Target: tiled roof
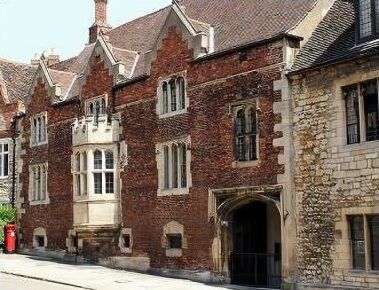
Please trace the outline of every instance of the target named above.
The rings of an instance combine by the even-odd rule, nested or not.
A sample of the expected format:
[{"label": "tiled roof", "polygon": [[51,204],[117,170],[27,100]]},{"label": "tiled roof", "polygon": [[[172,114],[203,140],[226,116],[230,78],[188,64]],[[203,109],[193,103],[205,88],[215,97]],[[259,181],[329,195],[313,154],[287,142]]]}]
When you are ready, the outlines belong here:
[{"label": "tiled roof", "polygon": [[64,98],[68,92],[71,88],[76,77],[76,74],[74,73],[61,71],[55,70],[50,69],[49,71],[55,85],[57,83],[61,85],[62,95]]},{"label": "tiled roof", "polygon": [[299,53],[291,70],[291,73],[302,70],[305,70],[319,67],[357,57],[368,54],[377,53],[379,50],[379,41],[365,43],[360,45],[356,45],[356,37],[354,0],[337,0],[327,14],[313,33],[307,44],[306,43]]},{"label": "tiled roof", "polygon": [[34,79],[34,75],[38,67],[14,62],[8,60],[0,59],[0,86],[2,81],[6,87],[8,96],[10,102],[14,102],[18,100],[24,101],[27,96],[28,96],[31,85]]},{"label": "tiled roof", "polygon": [[[193,20],[212,25],[215,31],[215,50],[220,51],[247,43],[270,38],[279,34],[285,32],[295,26],[314,5],[317,0],[182,0],[181,2],[188,17]],[[156,12],[127,23],[116,28],[107,33],[111,41],[114,46],[144,53],[152,47],[160,31],[171,8],[167,7]]]}]

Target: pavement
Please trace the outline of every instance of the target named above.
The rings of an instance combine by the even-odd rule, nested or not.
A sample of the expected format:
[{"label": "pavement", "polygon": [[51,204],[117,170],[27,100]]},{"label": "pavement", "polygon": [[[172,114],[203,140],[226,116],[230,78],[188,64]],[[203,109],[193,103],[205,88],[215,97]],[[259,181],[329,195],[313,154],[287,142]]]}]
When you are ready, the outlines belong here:
[{"label": "pavement", "polygon": [[[0,254],[0,273],[20,277],[54,283],[55,285],[80,288],[85,289],[96,289],[119,290],[123,289],[138,290],[209,290],[236,289],[254,289],[249,287],[240,287],[228,285],[209,285],[182,279],[178,279],[168,278],[146,274],[106,268],[101,266],[86,264],[76,264],[39,257],[22,255],[10,255]],[[9,289],[1,287],[3,282],[1,278],[0,283],[0,289]],[[53,289],[60,289],[51,284]],[[24,288],[30,290],[29,286]]]},{"label": "pavement", "polygon": [[0,289],[5,290],[26,290],[24,289],[33,290],[52,290],[50,289],[59,290],[77,290],[81,288],[78,288],[69,286],[61,285],[54,283],[43,281],[27,278],[20,277],[12,275],[4,274],[0,274]]}]

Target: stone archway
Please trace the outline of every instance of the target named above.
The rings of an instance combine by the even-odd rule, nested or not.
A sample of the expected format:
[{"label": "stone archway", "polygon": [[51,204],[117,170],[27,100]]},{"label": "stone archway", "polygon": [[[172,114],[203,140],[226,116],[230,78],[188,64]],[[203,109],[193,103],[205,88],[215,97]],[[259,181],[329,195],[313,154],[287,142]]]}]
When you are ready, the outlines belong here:
[{"label": "stone archway", "polygon": [[[282,229],[281,206],[280,197],[281,191],[270,188],[271,192],[257,193],[252,190],[248,192],[244,189],[243,191],[213,192],[213,208],[216,227],[216,235],[213,245],[213,252],[215,271],[224,278],[227,282],[241,284],[246,284],[264,287],[280,288],[281,284],[281,267]],[[242,268],[238,268],[238,264],[250,264]],[[241,238],[245,240],[241,242],[235,241]],[[235,274],[239,272],[245,272],[240,275]]]}]

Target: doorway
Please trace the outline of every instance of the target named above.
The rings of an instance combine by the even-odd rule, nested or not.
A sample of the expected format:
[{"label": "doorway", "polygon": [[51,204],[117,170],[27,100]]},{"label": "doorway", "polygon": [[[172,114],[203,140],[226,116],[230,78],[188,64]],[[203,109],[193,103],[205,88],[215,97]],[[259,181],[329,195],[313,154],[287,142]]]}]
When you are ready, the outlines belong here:
[{"label": "doorway", "polygon": [[254,201],[236,210],[232,213],[232,251],[230,254],[230,266],[232,283],[236,284],[263,287],[280,288],[281,284],[281,226],[280,215],[276,207],[260,201]]}]

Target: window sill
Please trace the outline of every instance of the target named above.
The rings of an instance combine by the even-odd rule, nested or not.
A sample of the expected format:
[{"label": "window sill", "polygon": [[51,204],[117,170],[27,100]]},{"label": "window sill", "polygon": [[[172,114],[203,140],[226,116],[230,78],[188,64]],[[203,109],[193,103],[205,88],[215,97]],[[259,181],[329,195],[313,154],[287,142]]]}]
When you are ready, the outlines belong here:
[{"label": "window sill", "polygon": [[29,201],[31,207],[32,206],[42,205],[46,205],[50,204],[50,199],[45,199],[47,200],[35,201]]},{"label": "window sill", "polygon": [[178,189],[158,189],[158,196],[173,196],[188,195],[189,193],[189,188],[180,188]]},{"label": "window sill", "polygon": [[255,167],[259,165],[260,161],[258,160],[255,160],[251,161],[237,161],[233,162],[232,167],[235,168],[240,168]]},{"label": "window sill", "polygon": [[187,108],[185,108],[185,109],[177,111],[167,113],[163,114],[161,114],[159,115],[159,119],[163,119],[173,117],[179,115],[186,114],[187,112]]},{"label": "window sill", "polygon": [[0,180],[4,180],[9,179],[9,176],[0,176]]},{"label": "window sill", "polygon": [[34,143],[30,144],[31,149],[32,148],[35,147],[44,146],[42,145],[47,145],[48,144],[47,140],[46,142]]},{"label": "window sill", "polygon": [[379,144],[379,140],[374,140],[372,141],[364,141],[359,143],[349,144],[345,144],[345,146],[342,146],[340,152],[343,152],[352,151],[366,149],[373,149],[377,148]]},{"label": "window sill", "polygon": [[182,249],[166,249],[166,257],[176,258],[177,257],[182,257]]}]

